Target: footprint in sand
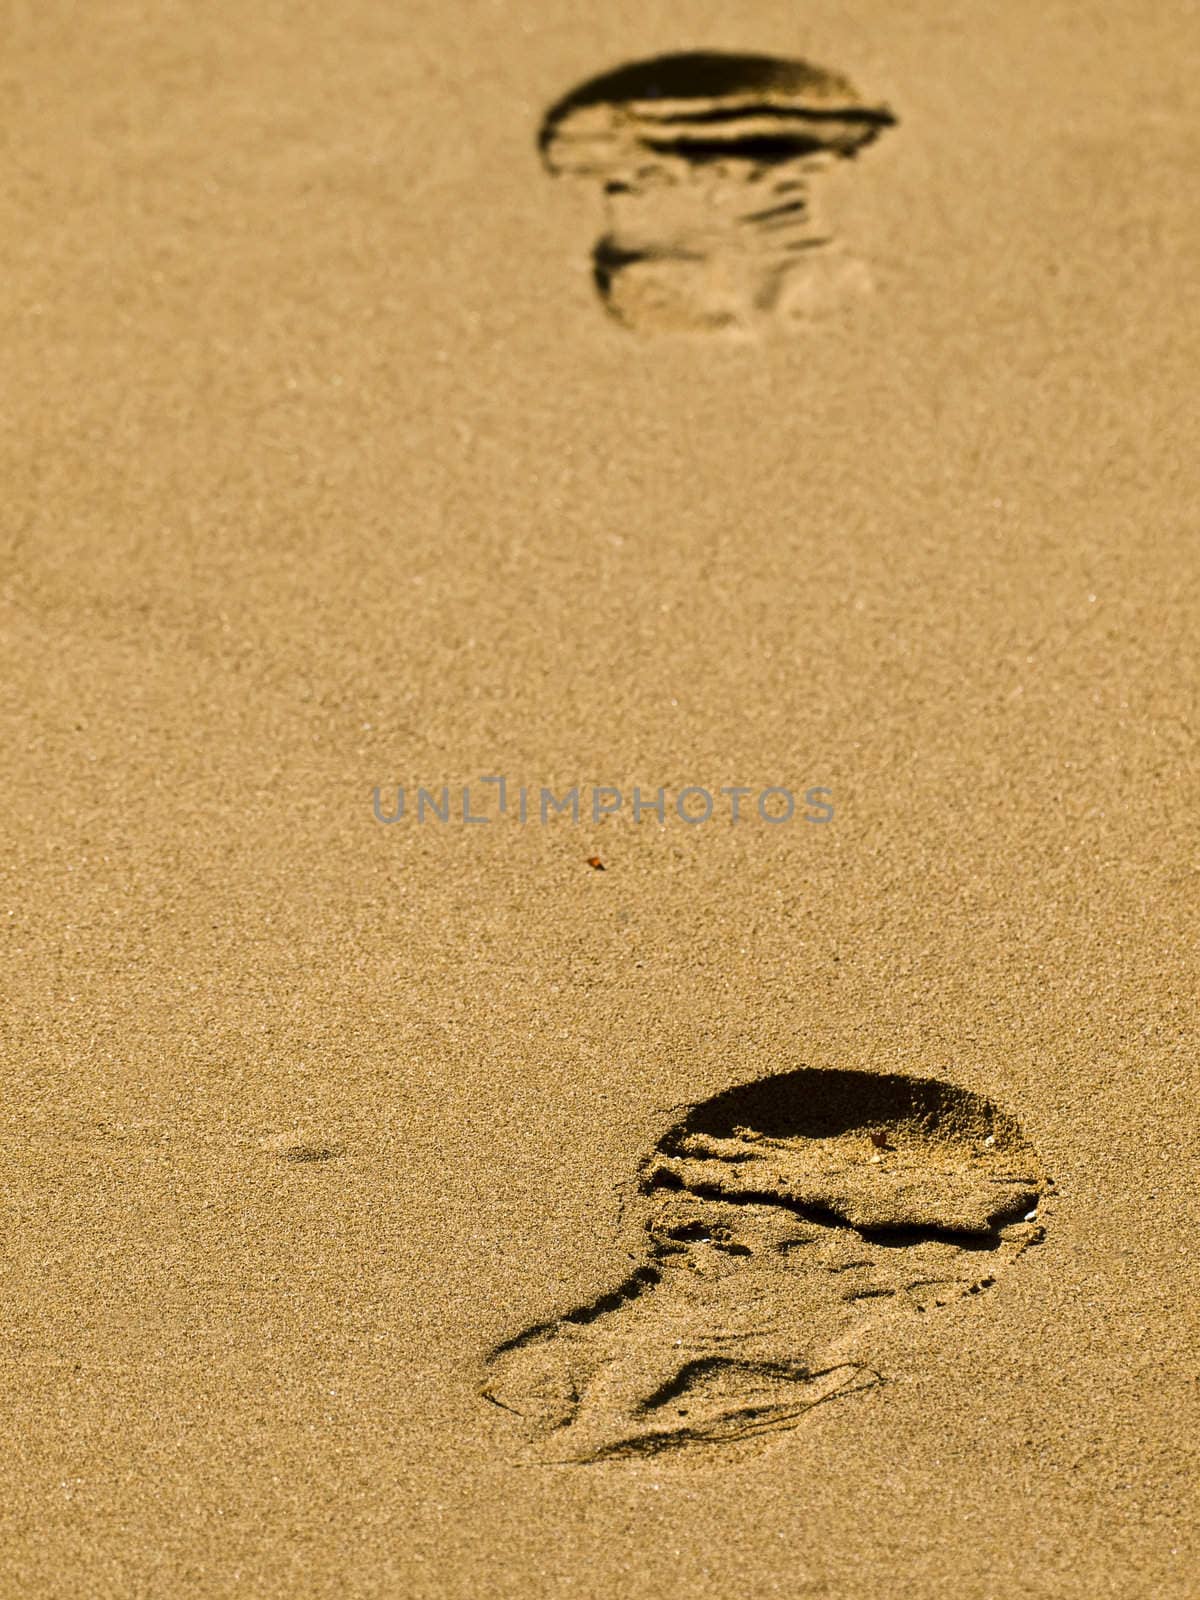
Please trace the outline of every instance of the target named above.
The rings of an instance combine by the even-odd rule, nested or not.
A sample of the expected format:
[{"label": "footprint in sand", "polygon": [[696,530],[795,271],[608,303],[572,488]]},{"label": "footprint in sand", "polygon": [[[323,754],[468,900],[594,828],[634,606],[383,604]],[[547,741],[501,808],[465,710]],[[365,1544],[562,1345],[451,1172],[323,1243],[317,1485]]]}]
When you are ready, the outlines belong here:
[{"label": "footprint in sand", "polygon": [[552,1321],[538,1323],[496,1347],[488,1358],[484,1397],[524,1418],[543,1455],[558,1460],[590,1461],[690,1446],[726,1447],[795,1425],[818,1404],[883,1382],[871,1348],[897,1319],[933,1321],[938,1307],[987,1288],[1042,1232],[1037,1209],[1050,1184],[1014,1119],[976,1094],[933,1080],[806,1068],[730,1090],[694,1108],[667,1132],[641,1166],[628,1214],[641,1261],[616,1289]]},{"label": "footprint in sand", "polygon": [[835,162],[852,158],[896,120],[886,106],[865,102],[844,77],[802,61],[721,52],[665,55],[621,68],[586,82],[551,107],[542,123],[539,144],[548,171],[591,179],[603,187],[607,229],[593,249],[594,278],[603,303],[616,320],[636,331],[748,330],[767,319],[802,319],[870,283],[864,265],[841,252],[811,214],[810,191],[814,177]]}]

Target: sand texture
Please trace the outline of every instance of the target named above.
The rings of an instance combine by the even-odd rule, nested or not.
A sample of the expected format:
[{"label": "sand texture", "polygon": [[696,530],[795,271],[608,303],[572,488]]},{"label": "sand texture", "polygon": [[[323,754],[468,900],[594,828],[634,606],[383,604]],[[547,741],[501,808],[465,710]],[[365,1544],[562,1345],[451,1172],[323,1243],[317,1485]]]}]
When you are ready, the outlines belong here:
[{"label": "sand texture", "polygon": [[996,1600],[1196,1600],[1200,1595],[1200,560],[1197,488],[1200,17],[1194,5],[670,0],[290,3],[11,3],[3,32],[2,406],[0,960],[0,1597],[4,1600]]}]

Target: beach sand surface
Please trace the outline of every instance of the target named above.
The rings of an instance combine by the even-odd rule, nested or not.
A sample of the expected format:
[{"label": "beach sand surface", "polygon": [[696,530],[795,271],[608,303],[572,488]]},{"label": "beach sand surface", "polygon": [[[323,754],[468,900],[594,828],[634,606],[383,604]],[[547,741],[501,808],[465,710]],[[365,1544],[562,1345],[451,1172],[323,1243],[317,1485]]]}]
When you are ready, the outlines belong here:
[{"label": "beach sand surface", "polygon": [[[1011,4],[482,0],[469,4],[16,3],[5,53],[3,547],[3,994],[0,1594],[23,1598],[720,1598],[1178,1600],[1199,1595],[1197,748],[1200,604],[1195,485],[1200,30],[1194,5],[1013,0]],[[941,1080],[1015,1116],[1047,1175],[1040,1240],[987,1289],[892,1326],[876,1382],[753,1442],[549,1460],[526,1423],[481,1394],[496,1347],[609,1293],[632,1267],[627,1203],[640,1166],[691,1105],[799,1068]],[[841,73],[898,119],[866,152],[822,176],[821,208],[861,277],[813,315],[748,336],[622,328],[597,299],[589,256],[603,220],[597,185],[547,173],[535,145],[545,110],[579,82],[620,63],[692,48],[797,55]],[[610,818],[377,823],[371,790],[466,784],[496,812],[484,774],[532,788],[828,787],[832,823]]]}]

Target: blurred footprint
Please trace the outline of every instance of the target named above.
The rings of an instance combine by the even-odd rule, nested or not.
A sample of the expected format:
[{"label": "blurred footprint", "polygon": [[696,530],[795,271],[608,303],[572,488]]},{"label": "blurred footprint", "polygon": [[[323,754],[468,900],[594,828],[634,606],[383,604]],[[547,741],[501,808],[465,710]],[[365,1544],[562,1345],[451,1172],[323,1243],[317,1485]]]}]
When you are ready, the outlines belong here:
[{"label": "blurred footprint", "polygon": [[864,102],[844,77],[802,61],[739,54],[691,53],[662,56],[618,69],[587,82],[559,101],[544,117],[539,143],[548,170],[596,180],[605,194],[606,230],[592,252],[596,287],[609,313],[629,328],[647,332],[750,329],[766,319],[803,317],[869,282],[864,265],[843,254],[811,216],[810,188],[814,177],[835,161],[852,158],[896,120],[886,106]]}]

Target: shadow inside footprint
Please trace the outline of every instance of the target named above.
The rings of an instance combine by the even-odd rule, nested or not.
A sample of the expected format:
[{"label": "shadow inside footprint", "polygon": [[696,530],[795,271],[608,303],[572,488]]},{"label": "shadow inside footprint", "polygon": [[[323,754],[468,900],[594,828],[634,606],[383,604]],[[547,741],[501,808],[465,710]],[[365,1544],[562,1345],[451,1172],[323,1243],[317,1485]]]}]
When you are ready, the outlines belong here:
[{"label": "shadow inside footprint", "polygon": [[865,1351],[866,1337],[884,1318],[913,1317],[985,1288],[1041,1233],[1036,1210],[1049,1184],[1014,1119],[979,1096],[942,1082],[855,1072],[800,1069],[725,1092],[694,1108],[666,1132],[639,1168],[631,1213],[645,1259],[618,1287],[554,1320],[530,1327],[491,1351],[483,1394],[526,1419],[548,1455],[582,1461],[703,1444],[729,1444],[795,1425],[814,1406],[883,1381]]},{"label": "shadow inside footprint", "polygon": [[643,332],[745,330],[770,317],[802,315],[836,301],[867,277],[863,265],[839,254],[811,214],[810,193],[814,177],[833,162],[853,157],[896,120],[886,106],[864,102],[844,77],[801,60],[714,52],[670,54],[632,64],[589,80],[549,108],[538,141],[548,171],[592,179],[603,188],[607,225],[593,252],[594,281],[605,308],[623,325]]}]

